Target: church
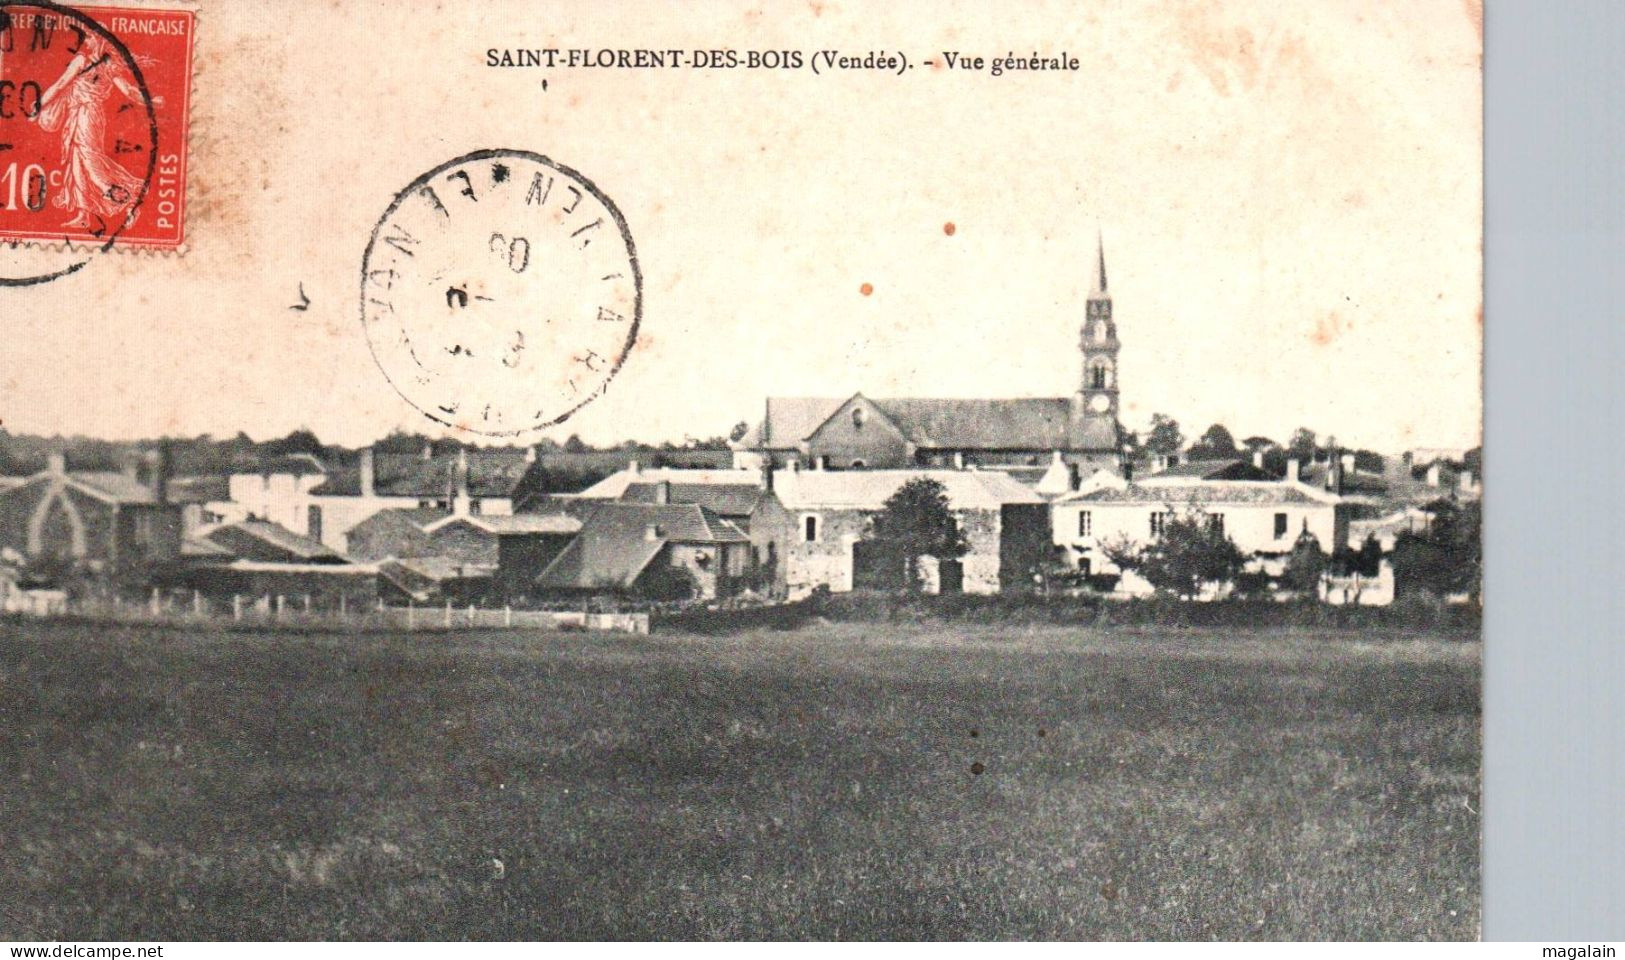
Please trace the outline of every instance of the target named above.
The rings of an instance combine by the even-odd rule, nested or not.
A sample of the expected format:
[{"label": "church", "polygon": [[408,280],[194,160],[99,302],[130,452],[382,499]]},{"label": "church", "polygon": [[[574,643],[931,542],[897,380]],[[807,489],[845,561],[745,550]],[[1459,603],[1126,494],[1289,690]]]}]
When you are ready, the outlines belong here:
[{"label": "church", "polygon": [[1118,339],[1108,285],[1102,241],[1097,246],[1097,262],[1080,331],[1080,379],[1072,396],[993,399],[937,398],[879,398],[857,393],[845,398],[769,397],[761,420],[734,444],[736,468],[795,467],[827,470],[992,467],[1037,467],[1048,464],[1056,454],[1073,468],[1074,476],[1086,476],[1100,469],[1119,471],[1124,436],[1119,423]]}]

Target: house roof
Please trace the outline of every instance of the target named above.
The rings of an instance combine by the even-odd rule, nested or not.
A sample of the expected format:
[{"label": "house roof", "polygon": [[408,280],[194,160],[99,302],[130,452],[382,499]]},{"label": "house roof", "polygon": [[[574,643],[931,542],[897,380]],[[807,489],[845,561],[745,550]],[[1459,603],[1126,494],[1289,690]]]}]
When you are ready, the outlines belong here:
[{"label": "house roof", "polygon": [[733,469],[685,469],[661,467],[653,468],[641,468],[635,472],[628,468],[620,470],[573,496],[578,498],[599,499],[621,499],[629,486],[635,483],[655,483],[666,481],[687,486],[700,485],[722,485],[726,486],[757,485],[759,474],[753,470]]},{"label": "house roof", "polygon": [[[1071,423],[1071,399],[1065,398],[865,398],[891,420],[908,441],[921,448],[1005,450],[1012,449],[1087,449],[1118,450],[1119,440],[1114,425],[1097,417],[1084,418],[1084,436],[1074,438]],[[763,418],[735,444],[739,449],[791,449],[808,440],[849,398],[788,397],[767,399]]]},{"label": "house roof", "polygon": [[189,536],[182,539],[180,550],[181,556],[196,559],[225,559],[233,557],[233,553],[203,538]]},{"label": "house roof", "polygon": [[1033,489],[999,470],[865,470],[843,471],[794,470],[775,472],[774,493],[785,507],[791,509],[846,509],[879,510],[889,497],[910,480],[923,477],[934,479],[944,486],[951,509],[996,509],[1007,504],[1040,504],[1046,502]]},{"label": "house roof", "polygon": [[[426,459],[418,454],[398,454],[376,453],[374,457],[374,492],[377,496],[445,499],[455,492],[455,477],[459,462],[459,455],[441,455]],[[466,456],[468,471],[468,492],[471,497],[509,497],[530,465],[523,452],[505,451],[467,451]],[[359,496],[361,492],[359,467],[348,467],[329,474],[325,481],[311,490],[313,496]]]},{"label": "house roof", "polygon": [[591,508],[581,532],[536,578],[540,587],[556,589],[613,589],[630,587],[668,543],[748,543],[748,539],[735,524],[696,504],[648,504],[601,500]]},{"label": "house roof", "polygon": [[183,503],[198,503],[230,500],[229,477],[222,475],[198,475],[172,478],[168,485],[168,496],[171,501]]},{"label": "house roof", "polygon": [[[1385,494],[1389,488],[1389,484],[1382,476],[1355,470],[1344,471],[1343,486],[1344,493],[1359,493],[1377,495]],[[1300,478],[1304,483],[1324,488],[1330,468],[1329,463],[1315,463],[1307,465],[1301,469]]]},{"label": "house roof", "polygon": [[[691,483],[666,481],[670,483],[668,503],[697,504],[725,517],[746,517],[754,510],[764,494],[759,483]],[[660,482],[629,482],[619,497],[622,502],[656,503],[659,496]]]},{"label": "house roof", "polygon": [[1271,481],[1277,479],[1273,474],[1252,465],[1250,461],[1238,457],[1213,460],[1197,460],[1171,465],[1159,471],[1147,474],[1139,478],[1141,482],[1172,480],[1228,480]]},{"label": "house roof", "polygon": [[1168,504],[1179,505],[1228,504],[1281,504],[1314,505],[1335,503],[1339,498],[1295,484],[1279,482],[1227,481],[1210,481],[1197,483],[1144,485],[1136,482],[1121,488],[1105,487],[1063,498],[1067,502],[1142,504],[1152,506]]},{"label": "house roof", "polygon": [[426,527],[427,532],[433,532],[454,523],[464,523],[497,536],[535,534],[573,534],[581,530],[583,523],[581,519],[564,512],[526,513],[511,515],[468,515],[444,516]]},{"label": "house roof", "polygon": [[104,499],[123,504],[151,504],[157,502],[151,489],[125,473],[111,472],[70,471],[67,477],[93,495],[99,495]]},{"label": "house roof", "polygon": [[290,555],[298,560],[346,560],[342,555],[316,540],[296,533],[274,522],[254,519],[218,525],[198,531],[197,538],[234,553],[230,539],[235,536],[246,536],[258,540]]}]

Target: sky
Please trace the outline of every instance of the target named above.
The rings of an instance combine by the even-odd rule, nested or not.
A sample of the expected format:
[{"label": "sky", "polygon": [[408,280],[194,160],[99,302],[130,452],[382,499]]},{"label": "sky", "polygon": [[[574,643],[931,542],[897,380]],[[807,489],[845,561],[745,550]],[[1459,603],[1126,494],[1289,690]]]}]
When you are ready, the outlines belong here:
[{"label": "sky", "polygon": [[[371,356],[361,322],[360,263],[371,230],[399,189],[440,163],[471,151],[500,146],[540,152],[587,175],[624,214],[643,272],[643,322],[637,344],[606,392],[544,435],[604,442],[713,436],[759,416],[766,395],[1067,396],[1081,377],[1077,340],[1098,237],[1103,238],[1120,340],[1124,424],[1134,429],[1166,411],[1193,437],[1211,422],[1283,440],[1299,425],[1372,450],[1476,445],[1481,427],[1481,12],[1475,0],[971,5],[910,3],[862,6],[831,1],[789,4],[419,4],[322,3],[207,5],[200,14],[192,95],[186,250],[170,255],[116,251],[53,283],[0,290],[0,425],[13,432],[89,434],[118,439],[166,434],[269,437],[307,427],[329,442],[360,445],[395,428],[443,434],[389,387]],[[489,47],[903,50],[916,67],[904,73],[782,71],[489,69]],[[989,74],[929,67],[943,53],[1076,55],[1078,72]],[[0,272],[16,273],[60,253],[0,248]]]}]

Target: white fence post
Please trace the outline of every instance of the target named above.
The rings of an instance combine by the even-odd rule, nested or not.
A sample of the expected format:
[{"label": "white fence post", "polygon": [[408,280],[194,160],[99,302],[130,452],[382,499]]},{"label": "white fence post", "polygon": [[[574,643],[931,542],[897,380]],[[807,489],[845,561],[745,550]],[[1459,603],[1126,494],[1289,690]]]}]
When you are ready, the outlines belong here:
[{"label": "white fence post", "polygon": [[239,622],[242,618],[242,598],[240,594],[234,593],[232,599],[233,619]]},{"label": "white fence post", "polygon": [[505,605],[504,610],[504,627],[512,627],[512,610],[511,605]]}]

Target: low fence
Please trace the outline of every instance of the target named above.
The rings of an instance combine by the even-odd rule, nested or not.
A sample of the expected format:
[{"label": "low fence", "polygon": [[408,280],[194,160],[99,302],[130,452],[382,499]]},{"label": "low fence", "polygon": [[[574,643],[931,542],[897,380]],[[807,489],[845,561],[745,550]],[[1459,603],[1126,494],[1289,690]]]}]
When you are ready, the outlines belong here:
[{"label": "low fence", "polygon": [[426,631],[464,629],[523,629],[561,631],[602,631],[641,634],[650,633],[651,615],[647,612],[605,612],[581,610],[543,610],[445,605],[391,607],[380,602],[370,606],[341,603],[323,607],[306,596],[277,595],[210,597],[195,592],[186,597],[156,591],[144,602],[121,598],[69,598],[54,590],[52,598],[6,604],[5,612],[37,617],[69,617],[123,623],[208,624],[315,629],[364,629]]}]

